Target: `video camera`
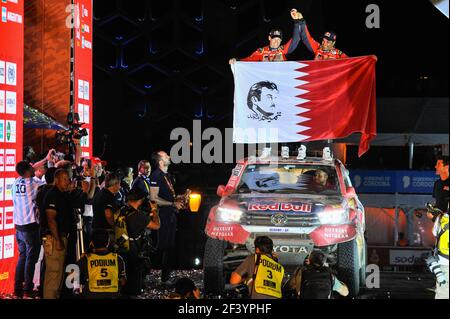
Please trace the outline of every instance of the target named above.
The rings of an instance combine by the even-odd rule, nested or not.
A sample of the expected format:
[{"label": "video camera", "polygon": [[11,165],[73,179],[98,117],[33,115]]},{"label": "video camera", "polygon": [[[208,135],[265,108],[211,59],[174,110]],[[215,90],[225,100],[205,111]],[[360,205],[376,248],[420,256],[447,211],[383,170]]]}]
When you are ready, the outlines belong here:
[{"label": "video camera", "polygon": [[440,216],[444,215],[444,212],[430,203],[427,203],[426,206],[427,212],[433,215],[433,222]]},{"label": "video camera", "polygon": [[88,131],[82,127],[83,123],[79,123],[80,118],[78,113],[69,112],[67,116],[67,120],[68,128],[67,130],[60,130],[56,132],[55,137],[58,144],[69,144],[69,155],[75,155],[75,146],[74,139],[80,139],[88,135]]}]

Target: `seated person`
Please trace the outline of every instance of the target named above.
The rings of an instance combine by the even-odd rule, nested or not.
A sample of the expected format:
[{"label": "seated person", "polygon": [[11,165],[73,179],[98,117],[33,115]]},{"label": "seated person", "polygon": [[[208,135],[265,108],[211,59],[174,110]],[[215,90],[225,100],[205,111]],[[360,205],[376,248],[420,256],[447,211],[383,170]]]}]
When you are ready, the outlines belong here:
[{"label": "seated person", "polygon": [[167,298],[168,299],[200,299],[200,292],[199,288],[197,288],[195,284],[190,278],[184,277],[185,278],[180,278],[176,283],[175,288],[175,292],[170,294]]},{"label": "seated person", "polygon": [[329,180],[328,179],[328,173],[323,170],[319,169],[317,169],[314,174],[310,187],[310,188],[316,192],[320,192],[328,189],[332,189],[333,187]]}]

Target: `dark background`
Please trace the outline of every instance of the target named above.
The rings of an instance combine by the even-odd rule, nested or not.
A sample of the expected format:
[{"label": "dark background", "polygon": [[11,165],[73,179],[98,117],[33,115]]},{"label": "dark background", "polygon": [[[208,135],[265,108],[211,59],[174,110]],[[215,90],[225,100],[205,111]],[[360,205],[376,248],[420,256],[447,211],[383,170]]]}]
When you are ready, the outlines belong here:
[{"label": "dark background", "polygon": [[[267,34],[273,27],[281,27],[285,34],[285,41],[292,35],[292,22],[289,12],[294,6],[302,12],[314,37],[318,38],[329,28],[337,33],[337,47],[351,56],[374,54],[378,56],[377,71],[377,97],[448,97],[448,19],[427,0],[365,1],[360,0],[346,1],[314,0],[291,1],[287,0],[168,0],[162,1],[140,0],[94,0],[94,116],[95,124],[94,143],[95,153],[113,164],[125,164],[135,166],[140,159],[148,158],[155,149],[169,150],[176,141],[170,141],[169,136],[173,128],[182,127],[192,130],[192,119],[202,120],[202,128],[215,127],[222,129],[232,126],[233,96],[233,79],[228,63],[230,57],[246,57],[259,47],[267,45]],[[393,169],[408,168],[408,151],[406,147],[373,148],[361,159],[357,159],[355,147],[349,147],[348,166],[374,168],[378,165]],[[367,5],[374,3],[380,7],[381,29],[369,29],[365,26]],[[433,165],[435,149],[431,148],[417,148],[416,161],[427,161],[425,168]],[[223,165],[209,165],[216,173],[209,179],[214,187],[218,180],[224,182],[229,172]],[[301,44],[289,58],[293,60],[311,59],[312,55]],[[191,165],[187,168],[206,169],[206,165]],[[380,155],[385,159],[380,163]]]}]

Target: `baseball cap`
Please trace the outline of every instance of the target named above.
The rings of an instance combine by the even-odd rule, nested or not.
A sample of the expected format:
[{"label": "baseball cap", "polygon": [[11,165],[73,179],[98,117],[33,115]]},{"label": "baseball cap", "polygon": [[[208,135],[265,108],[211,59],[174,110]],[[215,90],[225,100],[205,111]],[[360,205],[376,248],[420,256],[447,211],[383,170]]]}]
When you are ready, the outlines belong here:
[{"label": "baseball cap", "polygon": [[107,166],[107,162],[97,157],[91,157],[91,160],[94,165],[97,165],[95,164],[101,163],[102,166],[105,167]]},{"label": "baseball cap", "polygon": [[283,34],[281,30],[279,29],[274,29],[270,31],[269,35],[272,39],[273,38],[277,37],[281,39],[283,38]]},{"label": "baseball cap", "polygon": [[324,38],[330,41],[336,41],[336,34],[332,31],[328,31],[326,32],[325,32],[323,37],[321,38]]}]

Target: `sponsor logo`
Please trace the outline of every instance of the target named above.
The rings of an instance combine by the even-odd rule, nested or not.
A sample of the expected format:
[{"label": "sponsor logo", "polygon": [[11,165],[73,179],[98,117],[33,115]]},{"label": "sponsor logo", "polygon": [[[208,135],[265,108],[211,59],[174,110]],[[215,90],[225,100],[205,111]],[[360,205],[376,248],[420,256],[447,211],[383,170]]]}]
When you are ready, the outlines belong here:
[{"label": "sponsor logo", "polygon": [[16,114],[17,100],[17,96],[16,92],[11,92],[7,91],[6,94],[6,106],[5,110],[6,114]]},{"label": "sponsor logo", "polygon": [[276,226],[284,226],[287,222],[287,216],[283,213],[277,213],[271,216],[271,222]]},{"label": "sponsor logo", "polygon": [[2,178],[0,178],[0,201],[3,201],[4,199],[4,179]]},{"label": "sponsor logo", "polygon": [[285,253],[302,254],[300,253],[308,254],[310,251],[307,246],[293,246],[282,245],[278,246],[274,246],[273,248],[274,252],[279,253]]},{"label": "sponsor logo", "polygon": [[211,237],[218,236],[223,236],[230,237],[234,236],[234,234],[233,227],[229,226],[223,226],[225,227],[218,226],[214,226],[210,234]]},{"label": "sponsor logo", "polygon": [[295,212],[303,212],[310,213],[312,210],[312,206],[311,204],[299,203],[283,203],[261,204],[256,204],[250,203],[248,207],[249,212],[250,211],[272,211]]},{"label": "sponsor logo", "polygon": [[5,82],[6,71],[5,70],[5,61],[0,61],[0,84],[4,84]]},{"label": "sponsor logo", "polygon": [[90,33],[90,26],[87,24],[83,24],[82,27],[82,32],[85,33]]},{"label": "sponsor logo", "polygon": [[89,124],[90,120],[89,107],[89,105],[84,105],[83,114],[83,123]]},{"label": "sponsor logo", "polygon": [[4,223],[3,229],[5,230],[14,229],[14,216],[13,207],[5,207],[4,212],[4,218],[3,225]]},{"label": "sponsor logo", "polygon": [[333,227],[323,227],[323,235],[325,238],[340,239],[345,239],[350,237],[348,233],[347,228]]},{"label": "sponsor logo", "polygon": [[[4,224],[3,220],[3,216],[4,212],[3,211],[3,207],[0,207],[0,230],[3,230],[3,224]],[[2,247],[0,244],[0,250],[1,252],[1,247]]]},{"label": "sponsor logo", "polygon": [[16,121],[6,121],[6,142],[11,143],[15,143],[16,141]]},{"label": "sponsor logo", "polygon": [[5,201],[13,200],[12,199],[13,186],[15,179],[13,178],[6,178],[5,181]]},{"label": "sponsor logo", "polygon": [[0,120],[0,142],[4,142],[5,140],[5,122],[4,120]]},{"label": "sponsor logo", "polygon": [[7,15],[7,20],[15,23],[22,24],[22,19],[23,21],[22,15],[16,13],[10,12],[8,12]]},{"label": "sponsor logo", "polygon": [[89,88],[90,86],[88,81],[84,81],[84,98],[85,100],[89,100],[90,98],[90,92]]},{"label": "sponsor logo", "polygon": [[6,23],[7,21],[7,11],[6,7],[2,7],[2,22]]},{"label": "sponsor logo", "polygon": [[9,171],[11,172],[15,171],[16,161],[16,150],[14,149],[7,149],[5,155],[5,171]]},{"label": "sponsor logo", "polygon": [[0,91],[0,113],[4,113],[5,111],[5,91],[1,90]]},{"label": "sponsor logo", "polygon": [[424,264],[424,259],[425,259],[430,255],[430,251],[416,250],[391,250],[389,251],[390,259],[390,264],[393,265],[417,265]]},{"label": "sponsor logo", "polygon": [[84,81],[79,79],[78,82],[78,98],[80,99],[84,99]]},{"label": "sponsor logo", "polygon": [[3,259],[6,259],[14,257],[14,235],[10,235],[8,236],[4,236],[3,239]]},{"label": "sponsor logo", "polygon": [[17,64],[15,63],[11,63],[7,62],[6,65],[6,84],[14,86],[16,85],[17,77]]}]

